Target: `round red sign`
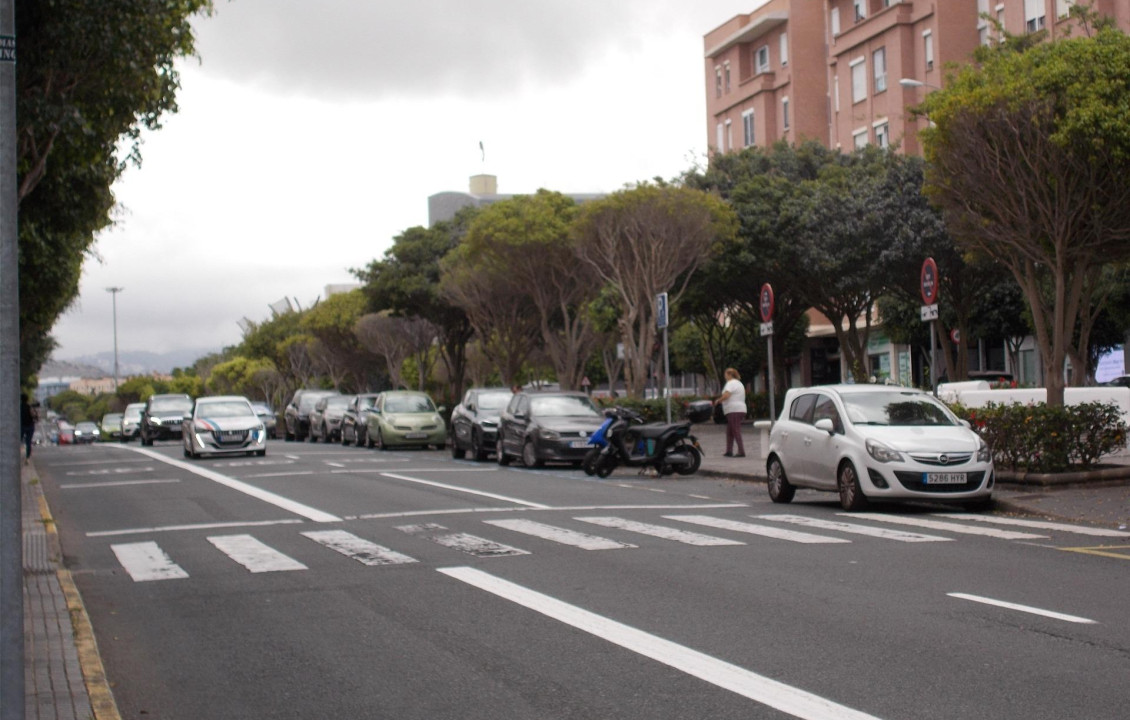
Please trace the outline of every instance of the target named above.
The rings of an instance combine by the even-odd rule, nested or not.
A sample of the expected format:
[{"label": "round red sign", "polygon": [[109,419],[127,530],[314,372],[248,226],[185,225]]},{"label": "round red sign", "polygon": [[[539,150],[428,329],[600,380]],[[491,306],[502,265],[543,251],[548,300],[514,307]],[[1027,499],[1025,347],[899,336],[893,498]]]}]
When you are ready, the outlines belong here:
[{"label": "round red sign", "polygon": [[767,323],[772,320],[774,309],[774,295],[770,284],[766,283],[762,287],[760,293],[760,313],[762,321]]},{"label": "round red sign", "polygon": [[921,294],[924,304],[928,305],[932,305],[937,302],[939,286],[938,271],[935,261],[931,258],[927,258],[922,265],[921,274]]}]

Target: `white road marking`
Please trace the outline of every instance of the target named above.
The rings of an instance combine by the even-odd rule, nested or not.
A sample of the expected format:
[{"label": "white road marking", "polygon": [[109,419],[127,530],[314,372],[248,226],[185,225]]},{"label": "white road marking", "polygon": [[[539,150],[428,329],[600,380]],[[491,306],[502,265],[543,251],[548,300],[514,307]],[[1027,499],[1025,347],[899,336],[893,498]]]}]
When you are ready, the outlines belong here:
[{"label": "white road marking", "polygon": [[417,562],[414,558],[394,551],[386,547],[381,546],[342,530],[304,531],[302,535],[357,561],[367,566],[375,566],[412,563]]},{"label": "white road marking", "polygon": [[554,512],[586,512],[632,510],[693,510],[749,507],[744,504],[690,504],[676,505],[659,504],[655,505],[620,505],[598,506],[544,506],[539,508],[515,507],[451,508],[446,509],[411,511],[388,513],[375,513],[352,516],[348,519],[382,519],[433,515],[481,513],[488,512],[524,512],[538,510],[544,510]]},{"label": "white road marking", "polygon": [[247,495],[289,511],[316,522],[339,522],[340,518],[329,513],[305,505],[222,474],[200,466],[172,459],[151,450],[143,448],[127,448],[133,452],[140,453],[165,463],[195,474]]},{"label": "white road marking", "polygon": [[555,542],[576,547],[587,550],[605,550],[612,549],[633,548],[637,546],[589,534],[524,519],[504,519],[500,520],[487,520],[483,523]]},{"label": "white road marking", "polygon": [[904,542],[931,542],[952,541],[952,538],[899,531],[848,523],[824,520],[795,515],[784,514],[776,515],[775,514],[754,516],[760,519],[789,523],[819,529],[836,531]]},{"label": "white road marking", "polygon": [[77,471],[70,471],[64,474],[69,477],[82,476],[96,476],[117,475],[142,472],[152,472],[155,468],[151,466],[144,467],[112,468]]},{"label": "white road marking", "polygon": [[958,513],[936,513],[938,517],[973,521],[987,523],[1017,526],[1087,535],[1091,536],[1125,538],[1130,537],[1130,532],[1076,525],[1034,520],[1027,520],[974,514]]},{"label": "white road marking", "polygon": [[207,540],[230,557],[253,573],[301,570],[308,569],[305,565],[273,549],[250,535],[209,536]]},{"label": "white road marking", "polygon": [[962,593],[947,593],[948,596],[984,604],[1018,611],[1079,624],[1098,624],[1094,620],[1023,605]]},{"label": "white road marking", "polygon": [[714,685],[803,720],[876,720],[875,717],[761,675],[706,654],[596,614],[552,597],[469,567],[439,568],[445,575],[492,594]]},{"label": "white road marking", "polygon": [[700,515],[680,515],[674,516],[668,515],[664,518],[717,528],[795,542],[812,544],[821,543],[829,544],[850,543],[851,541],[846,539],[792,531],[774,527]]},{"label": "white road marking", "polygon": [[549,506],[502,495],[431,481],[404,475],[386,472],[381,474],[386,477],[440,488],[494,499],[540,509],[547,509]]},{"label": "white road marking", "polygon": [[105,460],[91,461],[73,462],[53,463],[53,467],[72,467],[96,465],[116,465],[132,463],[142,463],[148,460],[136,459],[116,460]]},{"label": "white road marking", "polygon": [[745,545],[744,542],[711,536],[679,529],[645,523],[614,517],[603,517],[591,516],[573,518],[579,521],[586,522],[612,528],[621,529],[642,534],[696,546],[724,546]]},{"label": "white road marking", "polygon": [[326,465],[337,468],[343,468],[346,466],[343,464],[335,462],[325,461]]},{"label": "white road marking", "polygon": [[98,488],[152,484],[162,484],[179,483],[180,479],[151,479],[147,480],[114,481],[104,482],[63,484],[59,486],[62,489]]},{"label": "white road marking", "polygon": [[972,527],[958,524],[927,519],[918,517],[891,515],[879,513],[838,513],[842,516],[917,527],[971,535],[986,536],[1001,539],[1017,540],[1022,539],[1044,539],[1048,536],[989,528]]},{"label": "white road marking", "polygon": [[402,526],[396,528],[409,534],[420,535],[438,544],[478,557],[498,557],[524,555],[532,554],[527,551],[499,543],[476,536],[463,533],[443,533],[448,528],[432,523],[426,523],[418,525]]},{"label": "white road marking", "polygon": [[119,562],[135,582],[188,578],[188,573],[174,563],[168,555],[162,551],[156,542],[147,542],[110,545]]},{"label": "white road marking", "polygon": [[289,518],[280,520],[262,521],[239,521],[215,523],[188,524],[128,529],[86,532],[86,537],[109,537],[136,534],[146,534],[166,532],[205,530],[242,527],[257,527],[274,525],[301,524],[305,522],[300,519]]}]

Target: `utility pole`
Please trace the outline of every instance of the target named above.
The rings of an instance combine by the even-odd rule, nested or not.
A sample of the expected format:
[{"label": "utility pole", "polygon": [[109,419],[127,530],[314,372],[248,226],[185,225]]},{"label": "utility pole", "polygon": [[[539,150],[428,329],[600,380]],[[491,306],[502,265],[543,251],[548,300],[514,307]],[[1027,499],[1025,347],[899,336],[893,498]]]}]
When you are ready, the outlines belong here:
[{"label": "utility pole", "polygon": [[16,127],[16,49],[14,0],[0,0],[0,426],[6,435],[0,443],[0,720],[25,720],[22,542],[20,446],[10,437],[19,426],[18,407],[20,392],[18,249],[18,209]]},{"label": "utility pole", "polygon": [[113,302],[113,336],[114,358],[114,386],[116,392],[119,384],[119,368],[116,307],[116,295],[124,289],[123,287],[110,287],[105,289],[112,294]]}]

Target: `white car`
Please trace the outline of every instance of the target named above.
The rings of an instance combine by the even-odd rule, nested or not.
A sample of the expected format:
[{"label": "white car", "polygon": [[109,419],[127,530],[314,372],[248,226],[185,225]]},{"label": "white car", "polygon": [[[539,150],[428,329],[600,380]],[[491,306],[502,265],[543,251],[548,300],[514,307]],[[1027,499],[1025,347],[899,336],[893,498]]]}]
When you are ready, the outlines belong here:
[{"label": "white car", "polygon": [[785,396],[781,414],[771,429],[767,466],[769,496],[776,503],[789,503],[798,487],[839,492],[841,506],[848,511],[862,510],[870,500],[917,500],[959,502],[973,510],[988,509],[995,480],[990,449],[980,437],[942,403],[925,391],[894,386],[859,384],[790,389]]},{"label": "white car", "polygon": [[239,396],[209,396],[196,399],[190,412],[183,422],[183,433],[184,453],[186,457],[195,458],[203,454],[251,454],[262,456],[266,455],[267,432],[264,424],[245,397]]}]

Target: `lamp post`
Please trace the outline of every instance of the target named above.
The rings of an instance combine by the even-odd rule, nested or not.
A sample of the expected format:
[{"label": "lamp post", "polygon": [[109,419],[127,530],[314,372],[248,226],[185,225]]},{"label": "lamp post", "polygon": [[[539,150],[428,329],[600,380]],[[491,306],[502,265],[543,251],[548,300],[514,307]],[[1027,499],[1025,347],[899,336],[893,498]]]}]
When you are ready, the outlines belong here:
[{"label": "lamp post", "polygon": [[118,350],[116,312],[116,295],[125,288],[120,287],[110,287],[105,289],[112,294],[113,314],[114,361],[114,385],[115,391],[117,391],[119,382],[119,373]]},{"label": "lamp post", "polygon": [[911,78],[902,78],[897,82],[904,88],[914,88],[925,87],[938,90],[942,89],[942,87]]}]

